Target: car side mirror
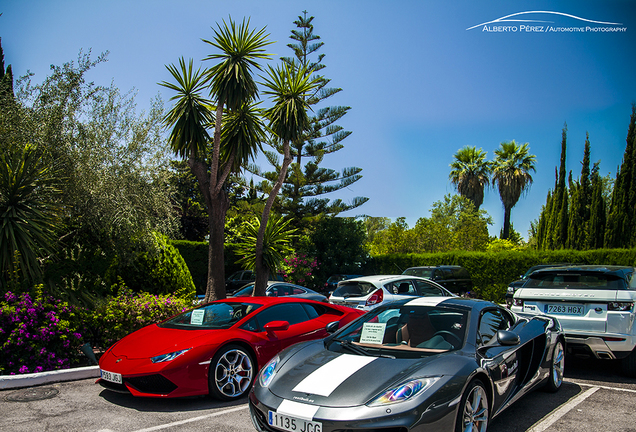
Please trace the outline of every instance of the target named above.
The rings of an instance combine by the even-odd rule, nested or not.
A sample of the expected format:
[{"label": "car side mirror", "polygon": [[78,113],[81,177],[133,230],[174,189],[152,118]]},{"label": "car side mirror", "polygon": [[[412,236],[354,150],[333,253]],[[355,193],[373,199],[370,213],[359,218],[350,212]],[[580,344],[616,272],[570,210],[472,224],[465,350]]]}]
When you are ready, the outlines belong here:
[{"label": "car side mirror", "polygon": [[339,328],[339,321],[333,321],[335,322],[330,322],[330,323],[326,325],[325,329],[327,333],[332,334],[336,332]]},{"label": "car side mirror", "polygon": [[515,333],[510,331],[502,330],[497,331],[497,340],[500,345],[505,346],[511,346],[518,345],[520,342],[519,336]]},{"label": "car side mirror", "polygon": [[289,322],[285,321],[272,321],[264,326],[265,331],[269,333],[275,332],[278,331],[284,331],[289,329]]}]

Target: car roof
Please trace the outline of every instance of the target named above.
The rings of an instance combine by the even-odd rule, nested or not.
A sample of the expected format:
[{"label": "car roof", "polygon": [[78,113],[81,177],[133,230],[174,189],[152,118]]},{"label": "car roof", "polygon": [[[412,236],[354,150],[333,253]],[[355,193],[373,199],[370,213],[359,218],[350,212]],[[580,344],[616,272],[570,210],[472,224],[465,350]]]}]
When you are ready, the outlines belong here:
[{"label": "car roof", "polygon": [[631,272],[635,268],[628,266],[606,265],[570,265],[568,266],[563,266],[551,267],[535,270],[530,277],[540,276],[540,275],[553,272],[565,272],[569,273],[584,272],[595,272],[609,274],[615,274],[624,278],[625,273]]},{"label": "car roof", "polygon": [[428,306],[447,305],[467,307],[478,310],[488,307],[499,306],[494,303],[486,300],[460,297],[416,297],[411,300],[409,300],[404,304],[410,306]]},{"label": "car roof", "polygon": [[346,280],[339,282],[343,284],[357,282],[361,282],[382,283],[382,284],[399,280],[408,279],[412,279],[423,280],[431,282],[427,279],[416,276],[406,275],[377,275],[365,276]]},{"label": "car roof", "polygon": [[277,303],[295,303],[300,302],[321,303],[316,301],[303,298],[286,296],[278,297],[256,296],[251,296],[247,297],[229,297],[225,299],[215,300],[211,302],[205,304],[216,303],[228,302],[237,303],[249,303],[260,304],[265,306]]}]

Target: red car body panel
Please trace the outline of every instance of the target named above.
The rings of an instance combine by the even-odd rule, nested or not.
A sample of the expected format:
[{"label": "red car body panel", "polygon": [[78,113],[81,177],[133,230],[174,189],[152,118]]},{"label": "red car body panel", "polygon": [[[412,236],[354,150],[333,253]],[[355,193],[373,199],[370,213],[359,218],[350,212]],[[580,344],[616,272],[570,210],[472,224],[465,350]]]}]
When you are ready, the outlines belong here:
[{"label": "red car body panel", "polygon": [[[238,344],[253,352],[257,371],[279,352],[285,348],[299,342],[327,337],[325,328],[328,323],[339,320],[341,327],[363,314],[360,310],[303,299],[280,297],[242,297],[222,300],[217,302],[253,303],[262,305],[259,309],[243,318],[228,329],[195,329],[189,330],[160,327],[156,324],[149,325],[125,337],[107,350],[99,359],[100,370],[121,374],[126,388],[133,396],[158,397],[179,397],[209,394],[208,374],[212,358],[219,349],[229,344]],[[321,305],[327,312],[313,319],[292,325],[285,331],[267,331],[257,332],[240,329],[241,326],[268,307],[279,303],[308,303]],[[138,378],[153,378],[160,375],[174,385],[174,390],[157,393],[142,392],[127,380]],[[171,361],[154,364],[149,358],[185,349],[189,350]],[[95,382],[101,383],[102,377]],[[284,317],[280,317],[280,321],[285,321]]]}]

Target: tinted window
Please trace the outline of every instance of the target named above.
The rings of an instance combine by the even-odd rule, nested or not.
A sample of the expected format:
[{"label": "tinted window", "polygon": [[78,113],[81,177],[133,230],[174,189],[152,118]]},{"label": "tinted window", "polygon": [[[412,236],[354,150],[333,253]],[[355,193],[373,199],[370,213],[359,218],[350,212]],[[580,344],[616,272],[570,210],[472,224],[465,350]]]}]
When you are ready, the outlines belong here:
[{"label": "tinted window", "polygon": [[416,281],[416,285],[421,296],[446,296],[447,294],[438,287],[428,283],[424,281]]},{"label": "tinted window", "polygon": [[625,281],[616,275],[599,272],[574,271],[570,272],[549,271],[551,272],[536,272],[530,275],[529,279],[523,286],[528,287],[548,288],[561,289],[606,289],[613,290],[626,289]]},{"label": "tinted window", "polygon": [[427,268],[411,268],[404,271],[403,274],[408,275],[421,277],[426,278],[431,278],[433,273],[433,269]]},{"label": "tinted window", "polygon": [[187,329],[227,329],[243,318],[261,307],[261,305],[248,303],[224,302],[212,303],[187,311],[159,324],[159,327]]},{"label": "tinted window", "polygon": [[512,324],[511,317],[500,310],[488,310],[482,314],[478,329],[478,344],[486,344],[495,338],[498,330],[508,330]]},{"label": "tinted window", "polygon": [[256,323],[256,328],[262,331],[265,325],[273,321],[287,321],[291,325],[306,321],[311,319],[302,304],[296,303],[289,303],[287,304],[281,304],[270,307],[262,311],[255,317]]},{"label": "tinted window", "polygon": [[398,281],[386,284],[385,287],[388,291],[394,294],[405,295],[414,295],[412,296],[419,295],[417,291],[411,280],[401,280],[403,281]]},{"label": "tinted window", "polygon": [[369,294],[377,289],[373,284],[366,282],[341,282],[334,292],[332,296],[339,297],[354,297],[365,296]]}]

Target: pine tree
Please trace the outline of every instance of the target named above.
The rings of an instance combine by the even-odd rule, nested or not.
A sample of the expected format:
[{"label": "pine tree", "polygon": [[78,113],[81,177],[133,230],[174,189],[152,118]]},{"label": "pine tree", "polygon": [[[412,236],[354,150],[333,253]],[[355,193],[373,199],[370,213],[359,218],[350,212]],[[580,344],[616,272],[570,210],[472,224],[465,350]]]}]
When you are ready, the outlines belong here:
[{"label": "pine tree", "polygon": [[[294,161],[291,165],[283,187],[277,211],[292,216],[297,227],[301,227],[310,219],[320,214],[335,215],[344,211],[353,209],[365,203],[369,199],[365,197],[356,197],[349,204],[339,199],[331,201],[323,195],[337,191],[351,185],[361,178],[361,168],[354,167],[344,168],[340,173],[335,170],[319,167],[325,156],[343,148],[342,141],[352,133],[335,124],[351,109],[347,106],[330,106],[318,108],[319,104],[342,91],[342,88],[328,88],[330,80],[320,73],[326,67],[322,62],[326,54],[317,54],[324,44],[318,35],[314,34],[313,17],[308,17],[305,10],[294,23],[298,29],[291,30],[291,38],[294,42],[287,45],[294,53],[294,57],[283,57],[282,61],[288,64],[298,64],[305,67],[308,73],[319,79],[319,85],[316,91],[308,98],[307,102],[313,110],[313,116],[310,116],[311,127],[302,138],[292,143],[292,156]],[[249,171],[266,179],[258,188],[266,192],[272,179],[271,173],[263,173],[258,167],[250,166]],[[271,164],[276,166],[278,157],[275,153],[269,151],[266,155]],[[274,143],[274,149],[279,150]]]}]

